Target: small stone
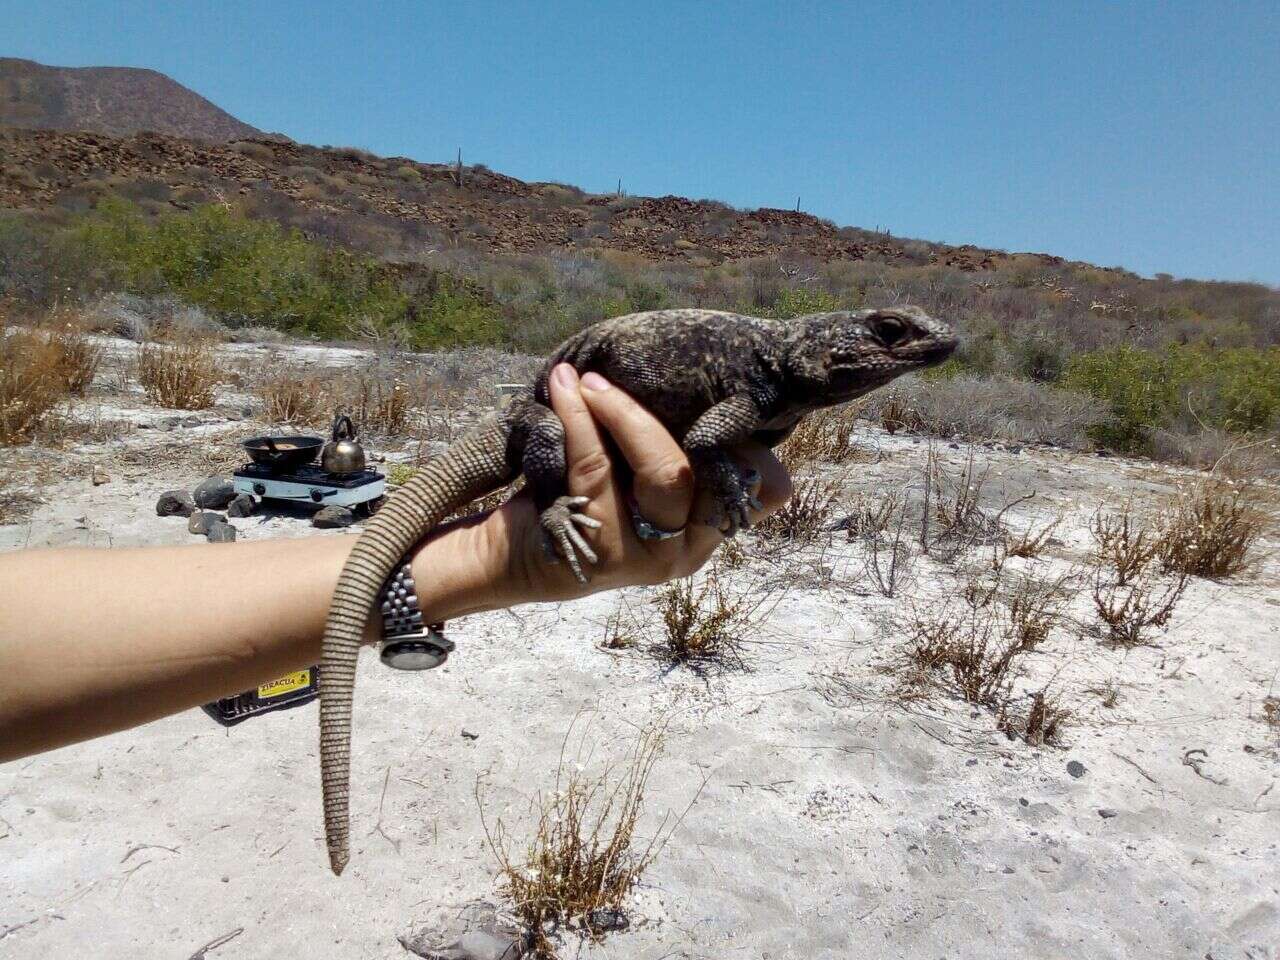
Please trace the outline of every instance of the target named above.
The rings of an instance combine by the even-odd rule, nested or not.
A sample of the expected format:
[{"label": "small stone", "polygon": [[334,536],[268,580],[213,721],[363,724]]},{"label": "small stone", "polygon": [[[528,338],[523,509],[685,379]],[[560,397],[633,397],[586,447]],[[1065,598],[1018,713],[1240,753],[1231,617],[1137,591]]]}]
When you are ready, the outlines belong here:
[{"label": "small stone", "polygon": [[1096,811],[1100,817],[1104,819],[1110,819],[1118,816],[1118,811],[1110,808],[1101,808]]},{"label": "small stone", "polygon": [[610,908],[597,908],[590,911],[587,916],[587,924],[591,930],[598,933],[624,930],[629,927],[629,920],[621,911]]},{"label": "small stone", "polygon": [[94,486],[99,486],[110,482],[110,477],[102,467],[95,464],[92,469],[91,476],[91,481]]},{"label": "small stone", "polygon": [[182,425],[186,427],[193,427],[200,426],[203,422],[199,416],[192,415],[186,417],[181,420]]},{"label": "small stone", "polygon": [[193,492],[194,503],[201,508],[220,510],[226,508],[236,495],[232,481],[224,477],[212,476],[201,482]]},{"label": "small stone", "polygon": [[1007,875],[1016,873],[1013,867],[1006,866],[1002,869],[1002,873]]},{"label": "small stone", "polygon": [[1080,761],[1072,760],[1066,764],[1066,770],[1071,777],[1077,779],[1083,777],[1087,769]]},{"label": "small stone", "polygon": [[355,514],[348,507],[332,505],[320,509],[312,518],[312,526],[325,529],[346,527],[356,522]]},{"label": "small stone", "polygon": [[162,517],[175,516],[190,516],[195,508],[195,503],[189,492],[178,490],[172,490],[164,492],[157,501],[156,510],[157,515]]},{"label": "small stone", "polygon": [[252,495],[248,494],[239,494],[227,505],[227,513],[229,517],[238,518],[243,518],[251,516],[255,509],[256,503]]},{"label": "small stone", "polygon": [[1025,798],[1019,798],[1019,804],[1024,807],[1029,806],[1029,801]]},{"label": "small stone", "polygon": [[479,734],[473,733],[465,728],[461,728],[461,736],[465,739],[471,740],[473,741],[479,739]]},{"label": "small stone", "polygon": [[214,524],[210,527],[206,536],[209,542],[232,542],[236,540],[236,532],[235,528],[225,522],[220,521]]},{"label": "small stone", "polygon": [[220,878],[222,883],[229,883],[230,881],[230,877],[225,875],[224,875]]},{"label": "small stone", "polygon": [[188,521],[188,529],[191,534],[200,535],[207,535],[215,524],[225,524],[225,518],[220,513],[205,511],[193,512]]}]

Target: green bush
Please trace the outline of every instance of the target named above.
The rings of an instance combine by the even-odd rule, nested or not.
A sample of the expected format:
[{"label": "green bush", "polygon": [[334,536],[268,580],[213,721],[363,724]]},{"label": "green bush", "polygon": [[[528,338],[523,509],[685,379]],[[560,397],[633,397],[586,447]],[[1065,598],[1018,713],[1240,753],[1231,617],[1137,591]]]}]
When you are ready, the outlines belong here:
[{"label": "green bush", "polygon": [[1173,344],[1160,351],[1147,351],[1126,345],[1074,356],[1068,364],[1062,385],[1100,398],[1110,406],[1111,421],[1093,428],[1094,441],[1122,451],[1144,451],[1149,447],[1153,431],[1185,418],[1201,425],[1239,433],[1267,430],[1276,424],[1280,410],[1280,349],[1235,348],[1220,350],[1200,345],[1186,346]]},{"label": "green bush", "polygon": [[325,337],[348,336],[353,320],[362,319],[384,327],[405,314],[408,301],[386,269],[371,259],[306,240],[300,231],[283,228],[272,222],[248,219],[216,204],[148,219],[132,204],[110,198],[71,229],[71,239],[105,273],[107,285],[144,295],[171,294],[227,317]]},{"label": "green bush", "polygon": [[833,311],[839,309],[839,299],[832,294],[820,289],[798,288],[783,288],[777,295],[768,314],[777,319],[789,319],[808,314]]},{"label": "green bush", "polygon": [[503,341],[504,327],[499,310],[486,300],[473,285],[443,273],[433,275],[430,291],[423,302],[415,302],[409,310],[408,317],[411,343],[417,349],[443,348],[477,344],[492,345]]}]

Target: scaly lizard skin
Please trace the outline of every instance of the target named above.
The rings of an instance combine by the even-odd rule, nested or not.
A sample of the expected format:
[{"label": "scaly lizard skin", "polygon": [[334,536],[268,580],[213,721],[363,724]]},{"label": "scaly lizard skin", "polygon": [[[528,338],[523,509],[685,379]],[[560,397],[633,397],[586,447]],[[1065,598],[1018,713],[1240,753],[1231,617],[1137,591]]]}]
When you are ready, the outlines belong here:
[{"label": "scaly lizard skin", "polygon": [[335,590],[323,640],[320,676],[321,754],[326,836],[332,870],[339,875],[348,861],[350,741],[355,668],[362,635],[382,585],[416,543],[459,507],[524,475],[548,539],[579,580],[587,580],[580,560],[597,560],[578,528],[599,526],[582,512],[586,499],[568,496],[563,425],[551,408],[548,390],[549,371],[563,360],[582,373],[595,371],[636,399],[665,425],[688,455],[699,489],[710,492],[720,511],[711,520],[729,537],[748,524],[748,510],[758,508],[746,481],[726,451],[748,439],[772,446],[786,438],[806,413],[856,398],[904,373],[936,364],[950,355],[958,342],[949,326],[911,307],[816,314],[780,321],[705,310],[666,310],[628,315],[602,321],[572,336],[549,357],[532,387],[425,466],[378,511],[352,549]]}]

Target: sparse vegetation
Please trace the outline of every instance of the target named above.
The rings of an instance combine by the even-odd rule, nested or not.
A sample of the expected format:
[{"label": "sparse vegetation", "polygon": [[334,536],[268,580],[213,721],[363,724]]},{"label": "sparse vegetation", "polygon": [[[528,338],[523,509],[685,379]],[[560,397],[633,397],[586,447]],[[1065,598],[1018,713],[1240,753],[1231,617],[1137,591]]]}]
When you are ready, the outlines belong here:
[{"label": "sparse vegetation", "polygon": [[700,673],[715,669],[744,669],[746,664],[742,654],[749,635],[757,630],[777,599],[774,591],[754,590],[749,586],[731,586],[714,561],[700,577],[691,577],[673,581],[661,588],[653,603],[661,619],[660,634],[647,646],[652,655],[675,666],[684,666]]},{"label": "sparse vegetation", "polygon": [[790,472],[818,463],[842,464],[852,461],[860,455],[860,451],[851,441],[861,409],[861,404],[849,404],[843,406],[815,411],[799,423],[787,439],[776,448],[776,454]]},{"label": "sparse vegetation", "polygon": [[1046,582],[1025,576],[1010,584],[997,575],[982,579],[969,579],[960,597],[911,611],[907,627],[910,639],[897,669],[909,696],[919,696],[922,689],[938,686],[967,702],[992,710],[1000,728],[1036,743],[1055,742],[1067,714],[1044,690],[1032,696],[1032,706],[1024,716],[1015,711],[1014,682],[1022,676],[1021,661],[1043,644],[1062,615],[1068,577]]},{"label": "sparse vegetation", "polygon": [[1100,565],[1095,570],[1091,595],[1094,607],[1104,632],[1104,640],[1113,646],[1132,647],[1150,643],[1152,632],[1167,626],[1187,584],[1186,573],[1162,579],[1149,567],[1121,582],[1110,576],[1106,568]]},{"label": "sparse vegetation", "polygon": [[832,529],[834,509],[843,484],[842,476],[829,477],[813,474],[793,479],[793,495],[775,512],[754,527],[758,535],[768,541],[781,541],[794,545],[809,543],[826,535]]},{"label": "sparse vegetation", "polygon": [[1157,553],[1158,545],[1151,531],[1142,526],[1135,516],[1132,501],[1126,501],[1117,512],[1098,511],[1092,519],[1090,529],[1095,545],[1095,560],[1099,568],[1108,567],[1115,571],[1115,586],[1125,587],[1145,572]]},{"label": "sparse vegetation", "polygon": [[552,787],[535,800],[535,824],[522,852],[516,850],[501,819],[491,829],[485,824],[486,836],[499,868],[503,889],[523,927],[534,956],[553,959],[558,955],[556,938],[562,928],[596,941],[606,932],[626,924],[623,908],[626,896],[662,850],[680,820],[662,819],[645,845],[637,846],[636,828],[643,813],[648,782],[662,754],[665,727],[652,726],[641,732],[624,766],[607,765],[600,773],[586,773],[578,762],[565,756],[567,734]]},{"label": "sparse vegetation", "polygon": [[59,407],[71,393],[66,357],[58,340],[40,331],[0,327],[0,445],[13,445],[29,442],[49,426]]},{"label": "sparse vegetation", "polygon": [[296,425],[316,425],[324,423],[333,415],[332,404],[328,392],[329,378],[294,366],[273,366],[260,372],[256,378],[256,392],[263,405],[263,417],[270,423]]},{"label": "sparse vegetation", "polygon": [[140,345],[137,354],[137,367],[138,379],[147,397],[153,402],[163,407],[188,410],[204,409],[213,405],[215,385],[222,379],[212,344],[203,340],[190,340],[182,342],[153,342]]},{"label": "sparse vegetation", "polygon": [[1251,552],[1263,529],[1265,514],[1256,502],[1255,488],[1249,483],[1209,477],[1186,484],[1159,521],[1155,550],[1165,571],[1211,579],[1223,579],[1240,574],[1247,569],[1251,560]]}]

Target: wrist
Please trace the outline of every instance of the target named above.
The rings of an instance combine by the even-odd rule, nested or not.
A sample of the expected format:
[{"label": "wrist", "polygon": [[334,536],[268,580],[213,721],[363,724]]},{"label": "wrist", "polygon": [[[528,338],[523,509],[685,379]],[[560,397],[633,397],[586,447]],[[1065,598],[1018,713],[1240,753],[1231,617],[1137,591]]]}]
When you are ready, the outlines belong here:
[{"label": "wrist", "polygon": [[468,614],[507,607],[527,600],[519,579],[510,576],[510,522],[501,509],[481,518],[461,521],[436,530],[415,550],[410,562],[424,621],[429,623],[449,620]]}]

